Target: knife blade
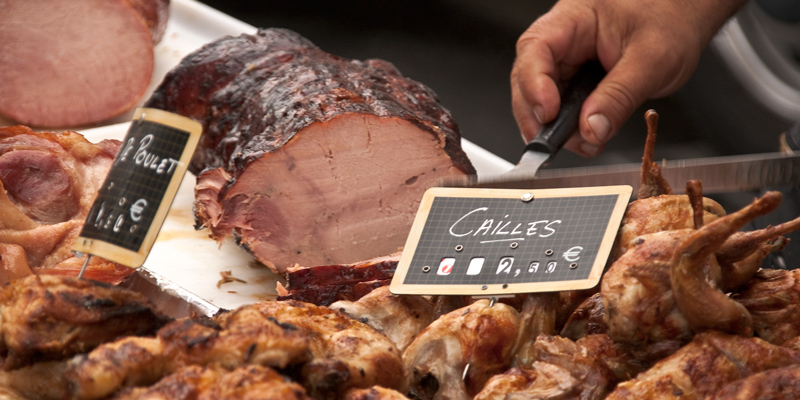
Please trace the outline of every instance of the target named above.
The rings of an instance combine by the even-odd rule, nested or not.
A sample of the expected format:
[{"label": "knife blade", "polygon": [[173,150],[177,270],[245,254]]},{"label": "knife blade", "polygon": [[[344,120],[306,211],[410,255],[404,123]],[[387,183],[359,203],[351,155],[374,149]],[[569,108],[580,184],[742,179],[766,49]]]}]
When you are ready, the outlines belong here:
[{"label": "knife blade", "polygon": [[[708,194],[756,191],[771,187],[788,187],[800,184],[800,157],[799,153],[787,154],[775,152],[747,155],[727,156],[665,161],[662,165],[662,174],[667,181],[673,184],[673,189],[676,193],[683,192],[682,184],[691,179],[702,180],[703,192]],[[641,162],[617,165],[541,170],[533,177],[503,176],[496,179],[483,180],[472,177],[468,178],[472,187],[495,188],[536,189],[619,185],[630,185],[636,189],[639,185],[641,173]],[[465,179],[460,182],[453,182],[455,187],[463,186]]]}]

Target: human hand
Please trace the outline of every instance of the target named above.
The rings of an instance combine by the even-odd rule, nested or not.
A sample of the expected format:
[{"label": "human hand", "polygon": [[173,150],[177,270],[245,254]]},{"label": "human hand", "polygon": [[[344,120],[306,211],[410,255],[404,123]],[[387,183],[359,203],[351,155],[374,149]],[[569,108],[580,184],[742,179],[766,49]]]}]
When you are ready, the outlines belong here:
[{"label": "human hand", "polygon": [[551,10],[533,23],[520,37],[517,43],[517,57],[511,73],[512,103],[514,114],[526,143],[533,139],[543,124],[554,119],[560,107],[559,89],[587,60],[598,59],[608,73],[584,104],[579,119],[579,135],[573,135],[565,145],[567,149],[587,157],[596,156],[631,115],[646,99],[665,96],[675,91],[687,81],[695,69],[701,53],[718,29],[747,0],[639,0],[559,0]]}]

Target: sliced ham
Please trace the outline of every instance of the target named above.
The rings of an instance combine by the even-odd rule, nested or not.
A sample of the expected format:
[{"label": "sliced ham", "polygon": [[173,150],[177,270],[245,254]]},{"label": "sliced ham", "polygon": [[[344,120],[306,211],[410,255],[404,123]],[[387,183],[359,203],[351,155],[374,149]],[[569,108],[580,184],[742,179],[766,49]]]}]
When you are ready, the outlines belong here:
[{"label": "sliced ham", "polygon": [[232,235],[262,263],[280,272],[295,264],[310,266],[352,263],[391,253],[403,246],[424,191],[444,176],[471,174],[476,172],[460,146],[460,132],[452,117],[428,87],[402,76],[390,63],[379,60],[350,60],[326,53],[296,33],[281,29],[264,29],[253,35],[221,38],[189,55],[167,75],[146,105],[191,117],[203,123],[204,133],[190,169],[198,174],[195,207],[198,226],[210,228],[211,236],[220,241]]},{"label": "sliced ham", "polygon": [[21,124],[43,127],[68,127],[89,125],[110,119],[134,107],[141,99],[150,83],[154,67],[154,44],[160,40],[164,33],[169,12],[169,0],[0,0],[1,13],[8,16],[0,26],[0,71],[4,72],[0,84],[0,113]]}]

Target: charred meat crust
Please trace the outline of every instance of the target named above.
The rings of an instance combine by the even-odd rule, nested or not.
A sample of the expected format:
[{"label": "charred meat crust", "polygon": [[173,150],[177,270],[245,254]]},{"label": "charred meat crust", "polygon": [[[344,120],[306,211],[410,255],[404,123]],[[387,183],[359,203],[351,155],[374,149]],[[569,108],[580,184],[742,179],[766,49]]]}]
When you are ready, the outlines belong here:
[{"label": "charred meat crust", "polygon": [[204,133],[189,170],[196,174],[208,168],[223,167],[235,177],[252,161],[283,146],[299,131],[312,123],[328,121],[339,115],[350,113],[364,113],[384,117],[402,118],[431,133],[444,143],[444,148],[459,169],[469,174],[476,172],[460,147],[460,132],[449,111],[441,106],[435,93],[424,85],[404,77],[391,63],[375,59],[362,61],[343,58],[325,52],[295,32],[283,29],[261,29],[255,34],[224,38],[203,47],[187,57],[167,75],[146,105],[191,117],[203,123]]}]

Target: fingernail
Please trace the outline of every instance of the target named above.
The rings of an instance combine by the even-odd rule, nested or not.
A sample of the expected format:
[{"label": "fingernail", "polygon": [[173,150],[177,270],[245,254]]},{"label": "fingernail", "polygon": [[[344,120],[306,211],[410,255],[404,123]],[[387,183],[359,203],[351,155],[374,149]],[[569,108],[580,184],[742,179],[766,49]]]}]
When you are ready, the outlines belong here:
[{"label": "fingernail", "polygon": [[587,142],[582,142],[580,145],[580,149],[582,153],[585,153],[583,155],[587,156],[592,157],[596,156],[599,152],[600,146]]},{"label": "fingernail", "polygon": [[535,117],[540,124],[544,124],[543,120],[544,116],[544,111],[542,106],[538,105],[537,105],[533,107],[533,112]]},{"label": "fingernail", "polygon": [[588,117],[588,122],[594,134],[598,141],[603,142],[607,141],[610,135],[611,131],[611,125],[609,119],[603,114],[598,113],[592,115]]}]

